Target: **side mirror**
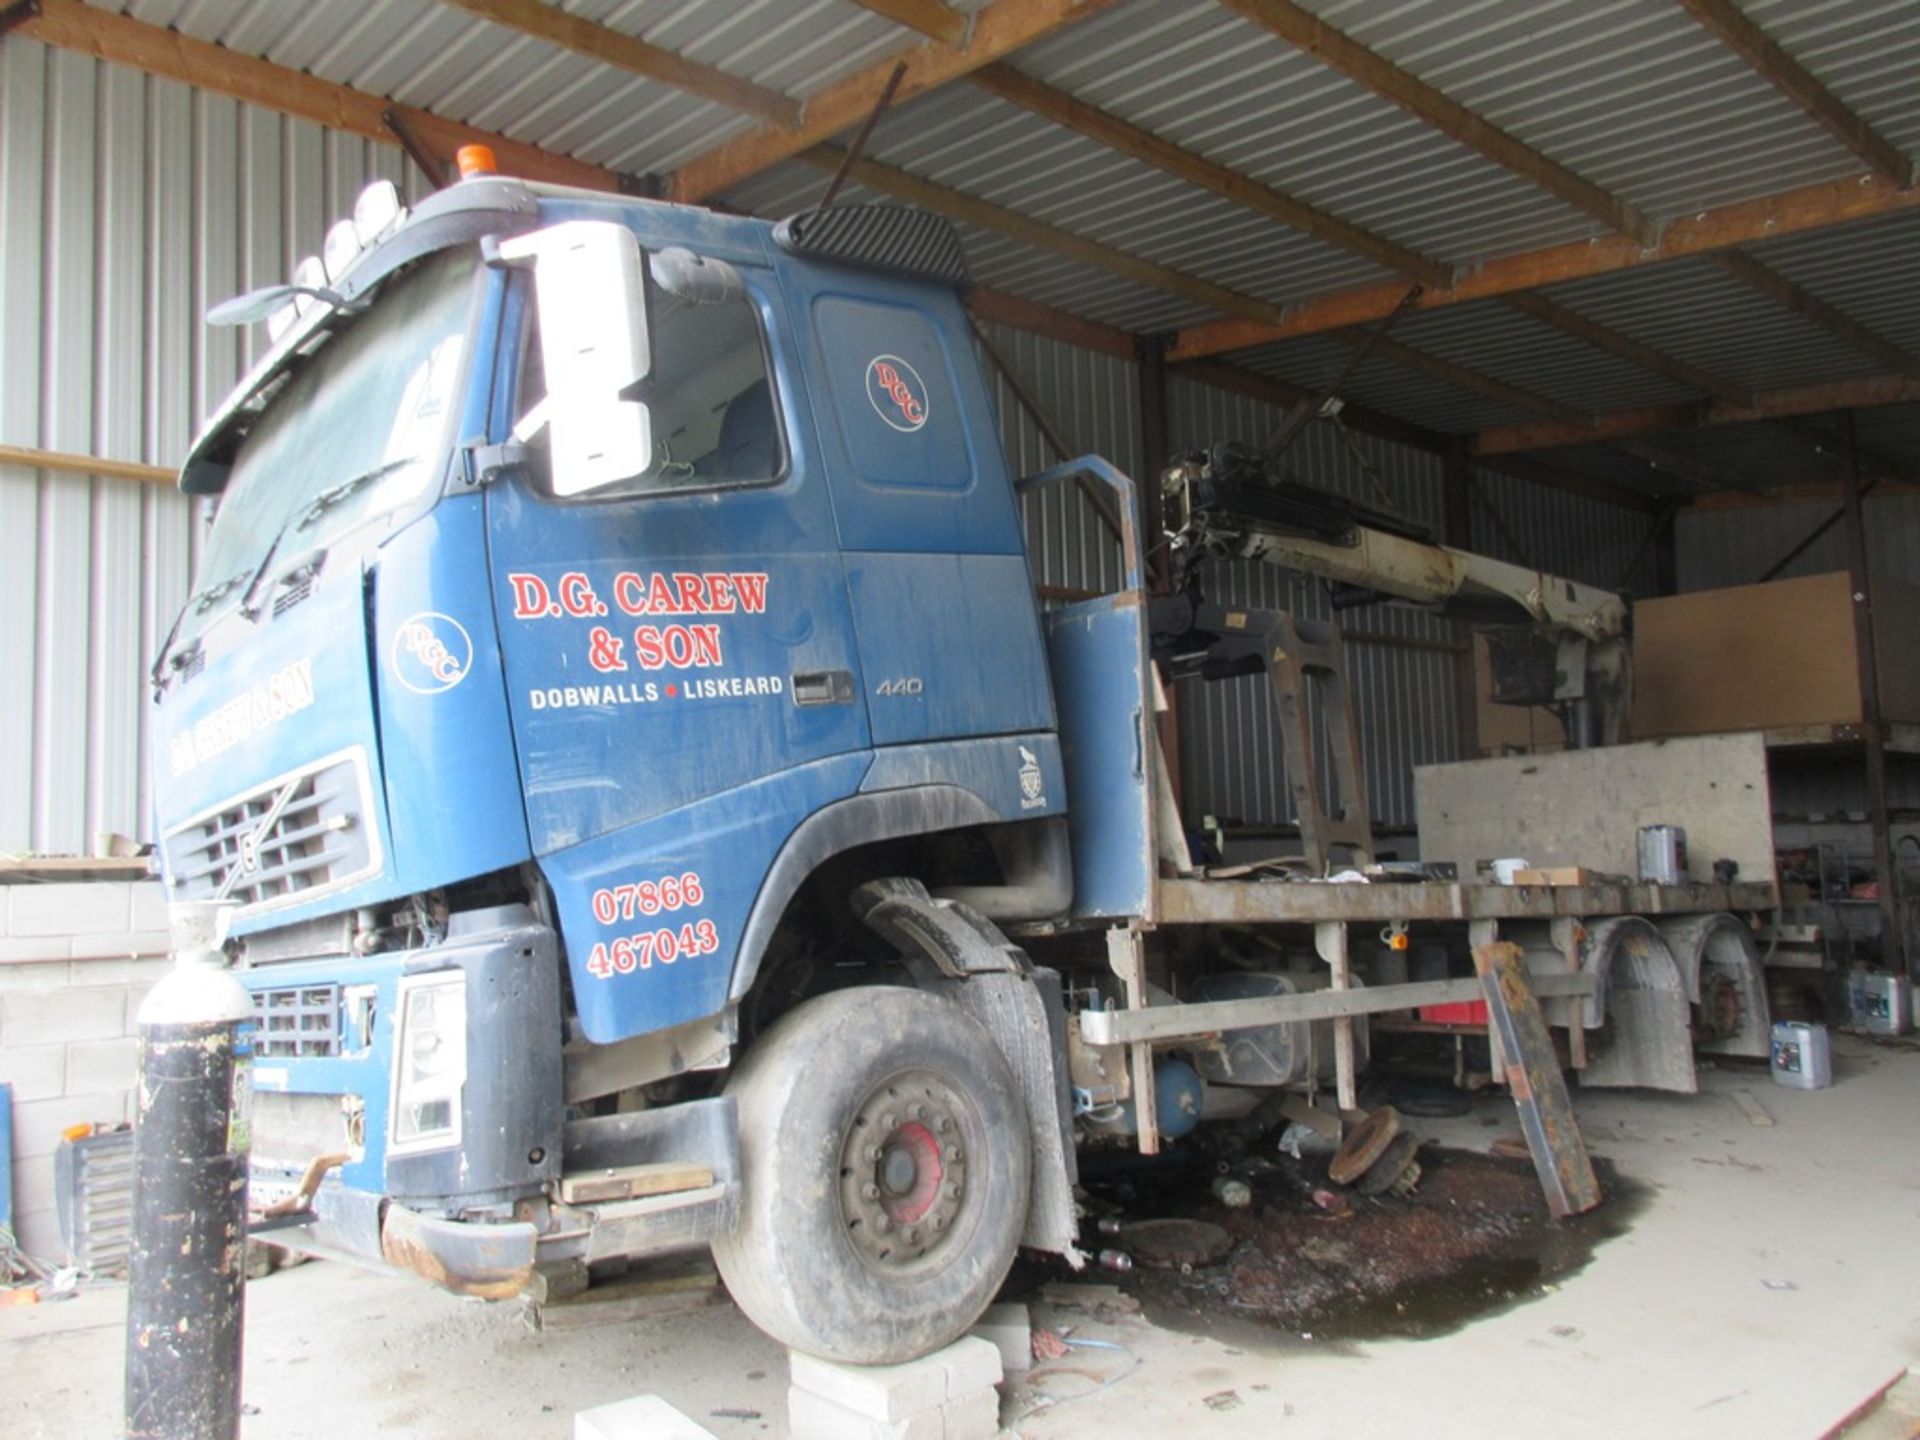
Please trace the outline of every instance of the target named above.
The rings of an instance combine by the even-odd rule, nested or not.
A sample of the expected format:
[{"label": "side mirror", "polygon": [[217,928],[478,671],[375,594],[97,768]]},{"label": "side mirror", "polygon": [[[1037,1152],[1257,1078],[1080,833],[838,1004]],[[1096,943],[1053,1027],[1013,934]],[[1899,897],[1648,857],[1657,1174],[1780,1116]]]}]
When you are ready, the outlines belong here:
[{"label": "side mirror", "polygon": [[547,395],[543,404],[550,433],[552,487],[559,496],[583,494],[641,473],[652,460],[651,418],[647,405],[622,394],[651,374],[644,269],[639,244],[630,229],[612,221],[571,221],[505,241],[499,248],[503,260],[533,263]]}]

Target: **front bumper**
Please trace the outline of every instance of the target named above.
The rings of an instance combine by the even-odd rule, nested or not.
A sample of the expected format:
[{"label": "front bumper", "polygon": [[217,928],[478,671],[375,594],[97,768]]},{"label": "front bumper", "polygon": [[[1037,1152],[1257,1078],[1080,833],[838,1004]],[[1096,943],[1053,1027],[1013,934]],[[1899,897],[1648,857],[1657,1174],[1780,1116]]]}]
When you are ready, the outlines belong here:
[{"label": "front bumper", "polygon": [[376,1268],[403,1269],[454,1293],[495,1300],[513,1298],[525,1289],[533,1273],[538,1236],[532,1223],[464,1221],[423,1214],[385,1197],[334,1185],[323,1188],[303,1214],[257,1227],[252,1234],[299,1251]]}]

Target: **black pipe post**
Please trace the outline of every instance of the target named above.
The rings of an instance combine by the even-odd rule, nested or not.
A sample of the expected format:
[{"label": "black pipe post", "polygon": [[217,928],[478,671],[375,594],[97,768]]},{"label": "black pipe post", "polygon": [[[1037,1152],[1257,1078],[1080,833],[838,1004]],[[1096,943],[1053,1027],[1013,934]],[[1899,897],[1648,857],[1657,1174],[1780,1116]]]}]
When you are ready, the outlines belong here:
[{"label": "black pipe post", "polygon": [[125,1387],[125,1427],[128,1440],[234,1440],[239,1435],[250,1101],[251,1035],[241,1031],[253,1014],[248,993],[225,967],[226,903],[187,903],[172,907],[176,965],[143,1002],[138,1017],[140,1052],[134,1153],[134,1187]]}]

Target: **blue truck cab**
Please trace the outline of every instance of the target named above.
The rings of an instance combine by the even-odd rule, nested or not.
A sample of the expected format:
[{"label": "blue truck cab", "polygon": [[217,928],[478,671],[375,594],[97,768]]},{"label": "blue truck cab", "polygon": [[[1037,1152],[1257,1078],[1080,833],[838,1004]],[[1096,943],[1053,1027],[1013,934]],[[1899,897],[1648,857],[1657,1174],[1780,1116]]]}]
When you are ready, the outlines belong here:
[{"label": "blue truck cab", "polygon": [[[1042,617],[1024,548],[1019,505],[957,287],[963,265],[952,229],[916,211],[851,206],[766,222],[477,174],[407,210],[377,185],[293,282],[222,307],[228,320],[266,316],[271,345],[194,444],[181,486],[219,499],[193,595],[152,667],[152,756],[164,877],[174,899],[230,901],[234,955],[257,1012],[251,1204],[286,1244],[396,1266],[473,1295],[562,1294],[599,1262],[710,1243],[742,1308],[785,1342],[849,1360],[901,1359],[952,1338],[990,1301],[1019,1242],[1072,1250],[1071,1155],[1060,982],[1007,943],[995,922],[1132,911],[1142,887],[1143,810],[1129,786],[1080,782],[1086,831],[1071,836],[1056,669],[1095,676],[1072,697],[1132,783],[1143,774],[1138,544],[1128,523],[1130,589]],[[1126,480],[1093,465],[1129,515]]]}]

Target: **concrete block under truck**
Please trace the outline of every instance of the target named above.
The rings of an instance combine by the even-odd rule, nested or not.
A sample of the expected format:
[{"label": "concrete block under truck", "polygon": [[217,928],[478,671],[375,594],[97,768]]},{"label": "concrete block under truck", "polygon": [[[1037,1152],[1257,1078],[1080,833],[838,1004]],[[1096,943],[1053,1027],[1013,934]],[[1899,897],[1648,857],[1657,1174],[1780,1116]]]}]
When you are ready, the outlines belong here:
[{"label": "concrete block under truck", "polygon": [[[152,750],[164,875],[173,897],[232,901],[235,964],[257,1007],[251,1204],[291,1246],[406,1269],[458,1292],[497,1298],[580,1283],[593,1262],[710,1246],[734,1299],[769,1334],[804,1351],[855,1362],[902,1361],[953,1340],[993,1298],[1019,1245],[1076,1256],[1075,1148],[1177,1139],[1219,1097],[1323,1084],[1331,1030],[1346,1094],[1366,1049],[1363,1017],[1411,991],[1358,987],[1365,960],[1345,936],[1400,925],[1533,927],[1549,969],[1567,968],[1549,933],[1574,919],[1751,904],[1729,887],[1536,891],[1454,884],[1258,884],[1205,878],[1187,864],[1156,760],[1154,638],[1130,481],[1097,459],[1013,478],[959,296],[964,259],[947,223],[918,211],[850,205],[767,222],[499,177],[477,158],[468,177],[406,211],[390,184],[374,185],[292,282],[221,305],[211,321],[266,324],[267,348],[192,446],[181,488],[219,499],[194,592],[152,664]],[[1041,611],[1021,531],[1020,496],[1066,482],[1105,491],[1120,534],[1115,592]],[[1212,928],[1255,924],[1320,946],[1310,972],[1225,965]],[[1599,1026],[1607,997],[1589,965],[1548,997],[1563,1022]],[[1188,644],[1209,617],[1190,612],[1168,628]]]}]

